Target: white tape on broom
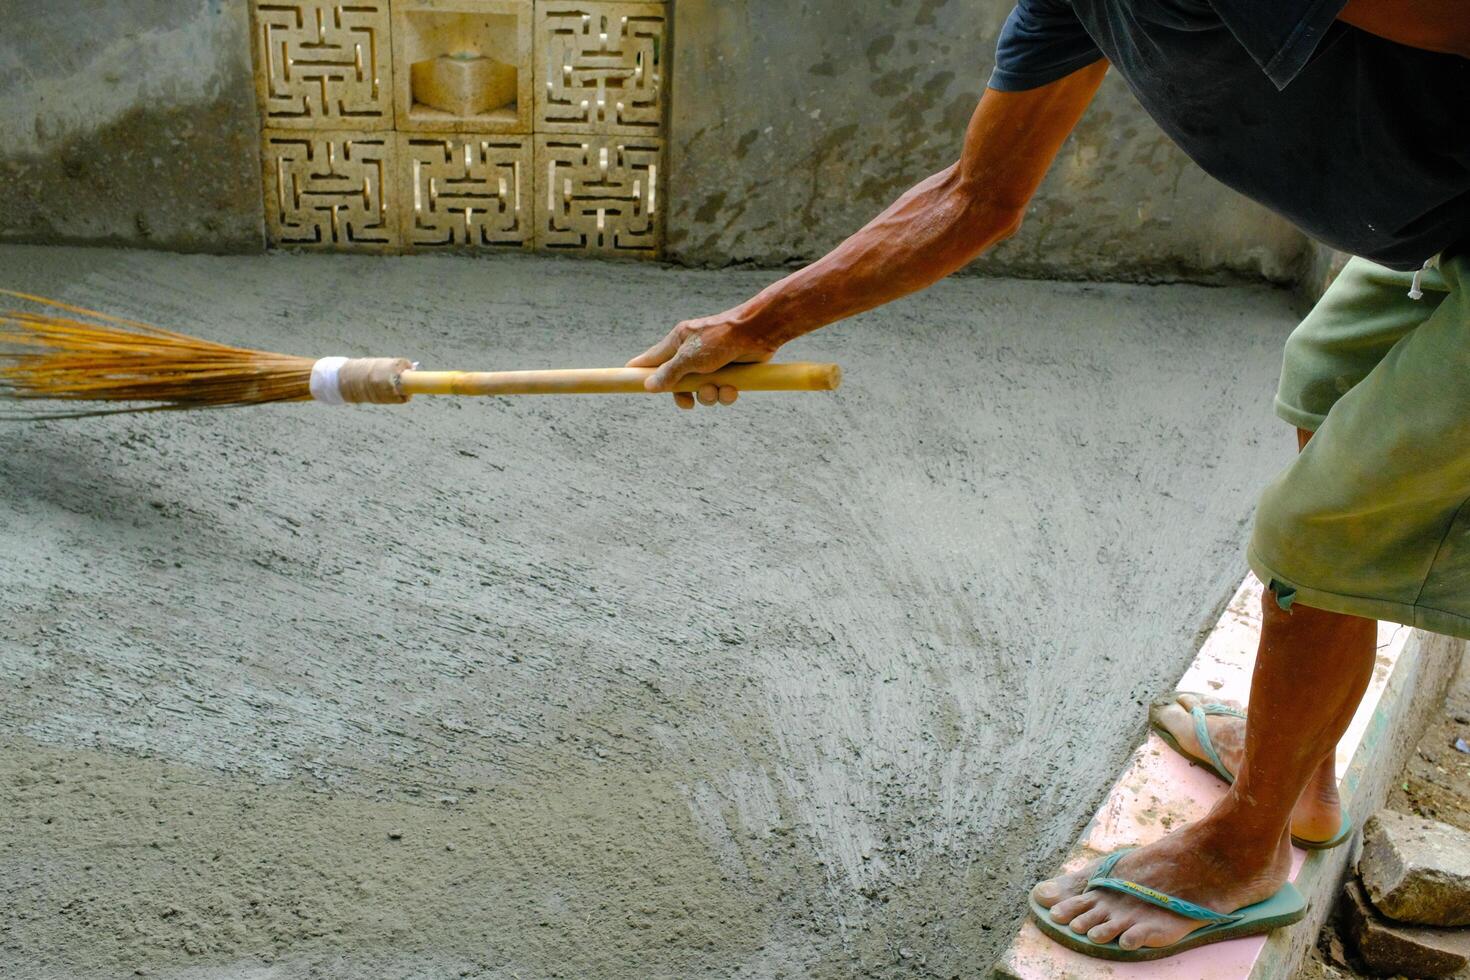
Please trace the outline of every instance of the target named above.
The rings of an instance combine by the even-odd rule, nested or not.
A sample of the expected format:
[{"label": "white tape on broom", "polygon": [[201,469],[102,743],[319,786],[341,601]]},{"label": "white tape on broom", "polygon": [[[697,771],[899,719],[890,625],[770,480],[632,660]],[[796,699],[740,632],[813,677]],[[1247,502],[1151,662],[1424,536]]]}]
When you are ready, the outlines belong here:
[{"label": "white tape on broom", "polygon": [[313,365],[310,381],[310,393],[314,399],[325,404],[339,406],[346,404],[340,389],[340,370],[349,360],[345,357],[335,356],[318,359]]}]

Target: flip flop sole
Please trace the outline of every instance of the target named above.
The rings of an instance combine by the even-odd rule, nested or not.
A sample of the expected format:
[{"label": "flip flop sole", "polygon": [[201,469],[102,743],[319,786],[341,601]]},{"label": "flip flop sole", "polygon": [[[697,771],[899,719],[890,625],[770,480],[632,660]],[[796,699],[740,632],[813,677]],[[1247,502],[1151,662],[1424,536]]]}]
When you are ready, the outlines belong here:
[{"label": "flip flop sole", "polygon": [[1292,883],[1287,883],[1277,894],[1262,902],[1237,911],[1247,917],[1236,923],[1203,926],[1171,946],[1125,950],[1114,941],[1106,944],[1094,943],[1085,936],[1074,933],[1066,926],[1052,920],[1048,910],[1032,898],[1028,899],[1033,918],[1041,931],[1056,942],[1087,956],[1123,962],[1136,962],[1167,958],[1200,946],[1257,935],[1296,923],[1305,916],[1306,902]]}]

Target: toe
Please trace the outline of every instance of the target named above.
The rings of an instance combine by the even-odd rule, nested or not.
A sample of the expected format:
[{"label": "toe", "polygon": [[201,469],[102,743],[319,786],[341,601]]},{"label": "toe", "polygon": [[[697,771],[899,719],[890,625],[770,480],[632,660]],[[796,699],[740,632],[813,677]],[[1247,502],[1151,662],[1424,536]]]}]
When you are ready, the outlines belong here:
[{"label": "toe", "polygon": [[1064,924],[1068,923],[1075,917],[1093,908],[1096,903],[1096,898],[1090,894],[1079,895],[1062,900],[1050,908],[1050,915],[1054,921]]},{"label": "toe", "polygon": [[1032,897],[1044,908],[1051,908],[1064,899],[1076,895],[1080,890],[1080,885],[1075,877],[1068,875],[1063,875],[1056,878],[1043,881],[1034,886],[1031,893]]},{"label": "toe", "polygon": [[1096,906],[1075,916],[1069,921],[1068,926],[1075,934],[1089,934],[1094,927],[1100,925],[1108,920],[1109,916],[1108,910]]},{"label": "toe", "polygon": [[1112,942],[1133,925],[1134,920],[1130,916],[1116,915],[1107,918],[1089,929],[1087,935],[1092,942],[1103,944]]},{"label": "toe", "polygon": [[1139,923],[1133,925],[1121,933],[1118,937],[1118,945],[1123,949],[1132,950],[1154,945],[1157,932],[1151,924]]},{"label": "toe", "polygon": [[1194,742],[1193,719],[1191,714],[1192,704],[1186,705],[1186,699],[1192,699],[1194,695],[1180,694],[1172,698],[1156,702],[1150,707],[1149,714],[1151,723],[1168,731],[1178,740],[1187,746]]},{"label": "toe", "polygon": [[1152,704],[1149,712],[1150,722],[1155,726],[1164,728],[1177,738],[1192,735],[1192,726],[1190,722],[1190,715],[1175,702]]},{"label": "toe", "polygon": [[1185,713],[1192,712],[1195,707],[1200,707],[1206,704],[1220,704],[1238,710],[1244,710],[1244,705],[1237,700],[1211,697],[1191,692],[1178,692],[1175,696],[1175,702]]}]

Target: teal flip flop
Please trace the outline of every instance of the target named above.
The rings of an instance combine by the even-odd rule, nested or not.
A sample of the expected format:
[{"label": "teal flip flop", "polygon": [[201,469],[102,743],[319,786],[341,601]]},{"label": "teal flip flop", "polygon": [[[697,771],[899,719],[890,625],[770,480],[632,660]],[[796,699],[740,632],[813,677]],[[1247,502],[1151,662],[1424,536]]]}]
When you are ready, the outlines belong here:
[{"label": "teal flip flop", "polygon": [[[1195,764],[1210,770],[1227,783],[1234,783],[1235,777],[1224,764],[1214,746],[1208,730],[1207,719],[1211,716],[1227,716],[1246,719],[1245,713],[1228,705],[1204,701],[1204,695],[1193,694],[1202,701],[1191,710],[1197,741],[1207,754],[1207,758],[1202,758],[1184,749],[1170,731],[1156,719],[1155,711],[1165,703],[1155,704],[1150,711],[1150,728],[1177,753]],[[1305,850],[1326,850],[1339,846],[1352,836],[1353,826],[1351,819],[1344,813],[1338,833],[1327,841],[1316,841],[1292,835],[1291,840],[1294,845]],[[1192,692],[1176,692],[1174,700],[1166,704],[1177,705],[1178,695]]]},{"label": "teal flip flop", "polygon": [[[1247,717],[1245,713],[1228,705],[1205,701],[1204,696],[1190,692],[1175,692],[1174,701],[1156,703],[1150,710],[1150,728],[1177,753],[1195,764],[1211,770],[1226,783],[1234,783],[1235,776],[1225,766],[1214,746],[1208,730],[1207,719],[1211,716],[1227,716],[1243,719]],[[1191,711],[1197,740],[1209,757],[1203,758],[1185,750],[1166,726],[1157,719],[1156,713],[1160,708],[1178,704],[1177,698],[1182,694],[1189,694],[1202,700]]]},{"label": "teal flip flop", "polygon": [[1107,856],[1089,878],[1085,890],[1102,889],[1116,891],[1205,924],[1171,946],[1125,950],[1115,941],[1103,944],[1096,943],[1052,919],[1049,911],[1033,898],[1029,899],[1031,913],[1041,931],[1060,944],[1089,956],[1118,961],[1144,961],[1168,957],[1202,945],[1255,935],[1297,922],[1305,916],[1306,903],[1300,892],[1289,882],[1270,898],[1227,914],[1219,913],[1125,879],[1110,877],[1114,865],[1133,848],[1124,848]]}]

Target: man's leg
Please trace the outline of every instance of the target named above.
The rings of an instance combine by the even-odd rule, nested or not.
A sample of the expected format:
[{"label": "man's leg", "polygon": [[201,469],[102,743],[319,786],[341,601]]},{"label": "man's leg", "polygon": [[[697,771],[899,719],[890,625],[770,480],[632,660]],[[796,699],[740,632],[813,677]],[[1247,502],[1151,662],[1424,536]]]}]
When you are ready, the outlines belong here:
[{"label": "man's leg", "polygon": [[[1290,827],[1291,834],[1308,841],[1327,841],[1333,839],[1342,829],[1341,803],[1338,788],[1334,752],[1328,752],[1310,778],[1293,811]],[[1216,714],[1207,716],[1206,723],[1211,743],[1229,772],[1239,773],[1244,765],[1247,736],[1245,720],[1230,715]],[[1208,754],[1198,741],[1192,709],[1204,699],[1192,694],[1180,694],[1177,701],[1154,712],[1155,721],[1167,728],[1181,747],[1196,758],[1206,758]],[[1312,431],[1298,428],[1299,449],[1305,448],[1312,435]],[[1231,707],[1244,707],[1232,702]]]},{"label": "man's leg", "polygon": [[[1287,877],[1290,858],[1288,826],[1302,791],[1324,770],[1373,673],[1377,616],[1470,635],[1470,432],[1462,421],[1470,415],[1470,298],[1462,290],[1470,268],[1460,259],[1425,280],[1429,295],[1421,305],[1405,297],[1410,277],[1354,259],[1289,341],[1277,413],[1299,427],[1317,430],[1310,444],[1262,496],[1249,552],[1253,568],[1268,588],[1241,762],[1234,785],[1206,818],[1121,858],[1112,874],[1227,914],[1275,894]],[[1087,871],[1038,884],[1032,895],[1054,919],[1097,942],[1115,940],[1127,948],[1170,945],[1202,925],[1109,890],[1085,891]],[[1295,599],[1287,612],[1279,599]]]},{"label": "man's leg", "polygon": [[[1334,750],[1368,684],[1375,663],[1376,625],[1373,621],[1294,605],[1290,611],[1282,610],[1272,592],[1263,598],[1263,629],[1252,682],[1244,758],[1236,782],[1206,818],[1123,858],[1112,874],[1224,913],[1268,898],[1281,888],[1289,871],[1289,824],[1299,796]],[[1099,944],[1115,940],[1127,949],[1171,945],[1203,925],[1121,894],[1102,890],[1083,892],[1090,868],[1039,884],[1032,893],[1055,919]]]}]

